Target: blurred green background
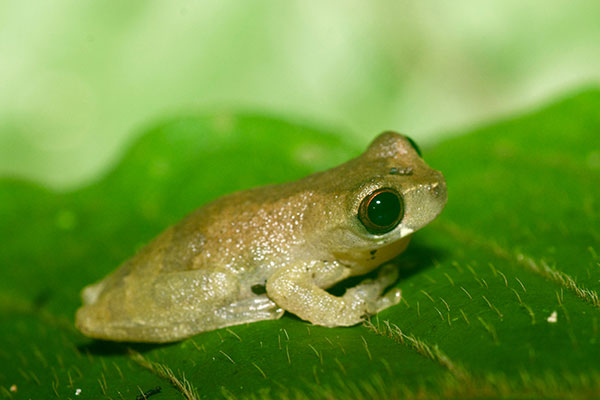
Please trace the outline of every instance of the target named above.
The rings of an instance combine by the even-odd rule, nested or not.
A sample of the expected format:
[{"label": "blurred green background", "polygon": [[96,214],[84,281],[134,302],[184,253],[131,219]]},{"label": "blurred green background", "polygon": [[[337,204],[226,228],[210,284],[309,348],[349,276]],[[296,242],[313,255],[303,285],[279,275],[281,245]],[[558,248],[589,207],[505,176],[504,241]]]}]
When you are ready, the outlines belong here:
[{"label": "blurred green background", "polygon": [[141,129],[164,117],[184,113],[221,109],[246,110],[335,127],[365,142],[383,129],[403,130],[425,144],[464,127],[528,108],[570,89],[600,82],[600,2],[596,0],[516,1],[338,1],[322,2],[261,0],[257,1],[39,1],[34,3],[11,0],[0,0],[0,176],[27,177],[55,188],[66,189],[86,183],[108,169]]}]

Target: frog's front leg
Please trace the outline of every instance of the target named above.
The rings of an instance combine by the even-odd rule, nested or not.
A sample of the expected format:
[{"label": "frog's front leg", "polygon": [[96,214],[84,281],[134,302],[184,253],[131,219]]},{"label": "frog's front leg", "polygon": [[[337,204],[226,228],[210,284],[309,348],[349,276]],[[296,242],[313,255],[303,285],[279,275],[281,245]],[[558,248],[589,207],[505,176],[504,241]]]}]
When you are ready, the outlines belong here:
[{"label": "frog's front leg", "polygon": [[267,281],[267,294],[279,306],[314,324],[331,327],[336,326],[349,326],[361,322],[367,315],[376,313],[399,302],[401,297],[399,289],[393,289],[384,296],[381,296],[385,288],[389,286],[397,279],[398,273],[396,267],[390,264],[381,268],[377,278],[365,281],[355,287],[348,289],[344,295],[340,297],[332,295],[324,290],[351,275],[351,268],[336,262],[313,262],[293,265],[276,271]]}]

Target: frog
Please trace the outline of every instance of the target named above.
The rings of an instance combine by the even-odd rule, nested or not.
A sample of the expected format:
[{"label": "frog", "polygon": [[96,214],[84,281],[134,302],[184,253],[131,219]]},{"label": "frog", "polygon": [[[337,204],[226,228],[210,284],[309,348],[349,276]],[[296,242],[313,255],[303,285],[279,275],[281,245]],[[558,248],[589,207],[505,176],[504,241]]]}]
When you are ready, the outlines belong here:
[{"label": "frog", "polygon": [[[105,278],[82,289],[82,305],[76,312],[75,325],[83,334],[96,339],[116,341],[160,343],[179,341],[202,332],[247,323],[281,318],[285,310],[312,324],[328,327],[352,326],[400,302],[402,297],[401,290],[393,286],[399,275],[399,266],[393,261],[406,249],[414,233],[428,224],[440,214],[447,201],[446,183],[442,173],[428,166],[415,143],[407,136],[390,131],[378,135],[362,154],[334,168],[312,174],[293,182],[263,186],[229,194],[205,204],[165,230]],[[351,277],[370,274],[339,296],[327,290]]]}]

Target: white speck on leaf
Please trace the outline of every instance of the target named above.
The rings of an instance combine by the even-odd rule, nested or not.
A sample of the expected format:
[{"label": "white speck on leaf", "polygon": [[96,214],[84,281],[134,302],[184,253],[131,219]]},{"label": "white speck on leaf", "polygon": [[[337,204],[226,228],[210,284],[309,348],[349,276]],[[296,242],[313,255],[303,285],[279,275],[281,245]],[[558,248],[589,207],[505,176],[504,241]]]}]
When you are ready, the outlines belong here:
[{"label": "white speck on leaf", "polygon": [[75,391],[75,395],[78,396],[81,394],[82,390],[79,388],[78,387]]},{"label": "white speck on leaf", "polygon": [[548,322],[551,323],[556,323],[557,321],[557,312],[555,311],[553,311],[549,317],[547,319]]}]

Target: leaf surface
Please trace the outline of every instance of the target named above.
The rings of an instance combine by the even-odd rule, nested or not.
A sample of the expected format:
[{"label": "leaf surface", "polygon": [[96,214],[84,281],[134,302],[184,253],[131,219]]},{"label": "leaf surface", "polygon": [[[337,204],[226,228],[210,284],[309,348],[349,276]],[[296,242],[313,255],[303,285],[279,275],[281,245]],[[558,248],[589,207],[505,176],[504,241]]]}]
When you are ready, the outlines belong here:
[{"label": "leaf surface", "polygon": [[600,395],[599,347],[600,225],[600,92],[587,90],[539,111],[455,137],[425,151],[426,162],[445,173],[449,190],[448,206],[440,218],[416,235],[407,252],[398,259],[404,302],[377,315],[363,326],[333,329],[313,326],[287,314],[282,318],[203,333],[183,342],[159,346],[100,342],[85,338],[74,329],[72,321],[82,287],[104,276],[158,233],[200,205],[223,194],[259,185],[288,181],[340,163],[360,153],[361,147],[331,133],[271,118],[237,115],[187,116],[168,121],[142,135],[111,173],[88,187],[70,193],[54,193],[27,182],[0,180],[0,231],[1,235],[0,328],[4,345],[0,349],[0,393],[7,398],[98,398],[129,399],[160,385],[162,397],[184,396],[189,398],[302,397],[408,398],[427,397],[596,397]]}]

